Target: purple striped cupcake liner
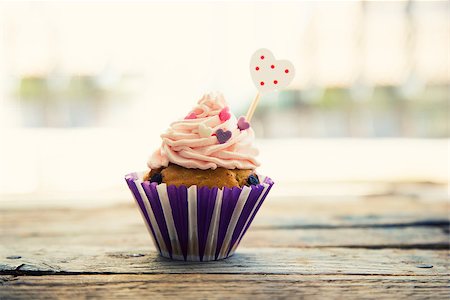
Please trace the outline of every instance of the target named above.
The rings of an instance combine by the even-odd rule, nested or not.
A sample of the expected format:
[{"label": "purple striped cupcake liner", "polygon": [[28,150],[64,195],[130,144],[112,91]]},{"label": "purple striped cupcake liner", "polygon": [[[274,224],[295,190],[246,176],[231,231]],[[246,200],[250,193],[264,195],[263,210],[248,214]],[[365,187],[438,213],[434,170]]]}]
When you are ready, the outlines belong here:
[{"label": "purple striped cupcake liner", "polygon": [[164,257],[176,260],[193,261],[209,261],[223,259],[233,254],[250,225],[272,186],[273,182],[269,177],[259,176],[262,183],[254,186],[240,188],[236,187],[231,188],[213,188],[193,186],[190,187],[151,183],[143,180],[143,173],[132,173],[126,175],[125,179],[135,199],[148,230],[159,253]]}]

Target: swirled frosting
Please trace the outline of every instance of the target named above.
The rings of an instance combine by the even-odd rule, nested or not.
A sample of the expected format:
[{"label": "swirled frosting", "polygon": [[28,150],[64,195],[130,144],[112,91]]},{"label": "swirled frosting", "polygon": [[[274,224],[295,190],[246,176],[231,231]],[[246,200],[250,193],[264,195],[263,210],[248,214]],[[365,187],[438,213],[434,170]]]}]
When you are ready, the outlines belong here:
[{"label": "swirled frosting", "polygon": [[[207,94],[202,97],[194,108],[185,119],[172,123],[167,131],[161,135],[162,141],[161,147],[153,153],[148,162],[149,168],[154,169],[162,167],[166,167],[171,163],[187,168],[206,169],[214,169],[221,167],[228,169],[254,169],[260,165],[255,157],[258,153],[257,149],[252,146],[254,138],[254,132],[251,127],[244,130],[239,129],[237,119],[232,113],[228,111],[227,105],[222,95],[217,95]],[[225,138],[219,135],[219,130],[228,134]],[[230,138],[228,131],[232,134]]]}]

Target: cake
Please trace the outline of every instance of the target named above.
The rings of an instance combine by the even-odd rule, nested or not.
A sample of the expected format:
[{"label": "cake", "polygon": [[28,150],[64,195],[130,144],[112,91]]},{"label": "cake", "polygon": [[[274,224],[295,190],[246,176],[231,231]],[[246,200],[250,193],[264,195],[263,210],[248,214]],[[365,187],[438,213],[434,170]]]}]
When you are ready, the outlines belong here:
[{"label": "cake", "polygon": [[262,175],[256,171],[260,164],[256,159],[258,152],[253,145],[255,135],[250,123],[260,98],[261,94],[285,88],[293,79],[295,72],[293,64],[287,60],[276,60],[270,50],[261,48],[252,55],[249,67],[251,77],[258,91],[247,112],[246,117],[235,117],[221,94],[207,94],[202,97],[194,108],[182,119],[172,123],[165,133],[161,135],[162,144],[150,157],[147,163],[148,169],[143,172],[133,172],[124,177],[134,197],[155,246],[161,256],[171,259],[189,261],[207,261],[223,259],[233,255],[271,189],[274,183],[269,177]]},{"label": "cake", "polygon": [[182,119],[171,124],[169,129],[161,135],[162,144],[150,157],[147,163],[148,170],[143,172],[133,172],[124,177],[134,197],[155,246],[161,256],[171,259],[189,261],[207,261],[223,259],[232,256],[240,242],[273,185],[271,178],[256,173],[256,168],[260,165],[256,158],[258,151],[253,147],[254,132],[249,123],[241,116],[238,120],[231,112],[222,95],[207,94],[200,99],[195,107]]}]

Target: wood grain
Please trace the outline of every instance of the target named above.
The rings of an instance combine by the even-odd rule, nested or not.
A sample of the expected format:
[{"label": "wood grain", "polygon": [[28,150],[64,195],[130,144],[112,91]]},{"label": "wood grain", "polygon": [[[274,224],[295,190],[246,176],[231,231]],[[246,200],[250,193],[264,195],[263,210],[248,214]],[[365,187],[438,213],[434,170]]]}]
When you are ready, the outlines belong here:
[{"label": "wood grain", "polygon": [[[301,229],[289,230],[285,229],[275,230],[249,230],[242,241],[240,248],[271,247],[289,248],[334,247],[380,249],[384,248],[413,249],[449,249],[449,235],[444,229],[437,227],[408,227],[406,228],[353,228],[321,229]],[[136,226],[139,228],[113,232],[89,230],[88,226],[83,234],[81,230],[62,232],[32,232],[21,234],[20,238],[9,233],[3,235],[0,240],[9,249],[10,255],[24,255],[23,249],[27,249],[27,251],[38,250],[46,245],[63,247],[72,246],[79,247],[83,246],[87,247],[96,246],[100,247],[106,251],[122,251],[125,244],[132,245],[135,249],[149,248],[154,249],[151,239],[143,226]]]},{"label": "wood grain", "polygon": [[426,185],[394,185],[378,193],[336,197],[273,197],[267,201],[233,257],[222,261],[206,263],[186,263],[167,260],[157,255],[137,210],[131,202],[103,207],[75,208],[5,207],[0,209],[0,299],[105,298],[232,298],[348,298],[449,299],[449,234],[448,199]]},{"label": "wood grain", "polygon": [[[386,249],[374,250],[362,249],[328,248],[319,249],[315,248],[242,248],[235,255],[228,259],[209,263],[172,261],[158,256],[156,252],[148,249],[135,249],[131,246],[124,245],[124,251],[116,252],[105,252],[101,247],[60,247],[47,246],[33,252],[27,252],[19,259],[2,259],[0,269],[2,274],[79,273],[114,273],[131,274],[135,273],[148,274],[184,273],[191,274],[301,274],[349,274],[406,275],[449,275],[448,250],[418,250]],[[426,269],[416,267],[422,264],[430,264],[432,268]],[[7,257],[7,253],[1,252],[0,257]]]},{"label": "wood grain", "polygon": [[297,299],[301,298],[310,299],[362,299],[424,299],[428,298],[439,299],[446,299],[450,296],[448,279],[431,276],[383,276],[307,275],[257,275],[227,274],[223,275],[207,274],[191,274],[187,275],[177,274],[156,274],[154,275],[88,275],[46,276],[32,277],[28,276],[16,277],[4,277],[0,290],[0,299],[37,299],[74,298],[140,299],[144,298],[185,299],[221,299],[225,298],[242,299],[256,298],[261,299]]},{"label": "wood grain", "polygon": [[[241,247],[345,247],[443,249],[448,248],[448,229],[447,202],[437,202],[432,205],[412,199],[406,202],[402,199],[389,199],[395,204],[379,203],[379,201],[339,201],[338,207],[308,202],[297,202],[295,207],[291,200],[282,199],[273,207],[264,207],[247,234],[244,238]],[[58,209],[38,210],[34,209],[6,210],[1,211],[0,226],[2,233],[0,237],[0,245],[14,245],[18,248],[36,249],[44,245],[69,245],[80,246],[101,245],[111,251],[120,251],[123,244],[130,244],[137,248],[151,247],[151,242],[139,213],[133,205],[117,205],[109,207],[86,209]],[[402,210],[398,211],[398,202],[402,203]],[[283,212],[286,217],[282,217]]]},{"label": "wood grain", "polygon": [[[333,196],[269,197],[262,207],[252,225],[253,229],[262,228],[275,228],[282,227],[286,228],[335,227],[349,227],[381,225],[410,224],[427,221],[440,222],[448,220],[449,201],[445,193],[431,191],[427,193],[412,192],[404,191],[400,193],[393,187],[387,191],[363,196]],[[84,208],[63,208],[57,203],[52,207],[42,208],[35,204],[19,208],[0,206],[0,223],[2,227],[20,232],[21,228],[51,231],[61,224],[72,227],[79,226],[90,226],[94,229],[107,227],[111,230],[120,228],[123,226],[115,226],[116,222],[123,224],[135,223],[141,219],[131,197],[121,203],[111,206],[97,207],[93,202],[92,207]],[[19,217],[21,222],[16,222]],[[322,188],[326,190],[326,185]]]}]

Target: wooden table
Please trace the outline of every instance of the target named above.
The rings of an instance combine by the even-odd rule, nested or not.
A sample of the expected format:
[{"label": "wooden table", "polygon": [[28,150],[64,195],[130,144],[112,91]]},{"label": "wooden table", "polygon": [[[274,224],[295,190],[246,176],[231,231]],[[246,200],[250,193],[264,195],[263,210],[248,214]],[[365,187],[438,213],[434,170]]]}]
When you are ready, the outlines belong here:
[{"label": "wooden table", "polygon": [[[0,299],[88,298],[93,297],[138,299],[142,297],[191,298],[334,298],[418,298],[449,299],[449,224],[447,191],[442,185],[424,184],[385,184],[371,185],[363,184],[324,186],[315,186],[330,196],[269,196],[234,256],[222,261],[206,263],[186,263],[167,260],[157,255],[131,197],[120,204],[105,207],[89,208],[54,208],[0,206]],[[333,188],[339,187],[341,196],[332,195]]]}]

